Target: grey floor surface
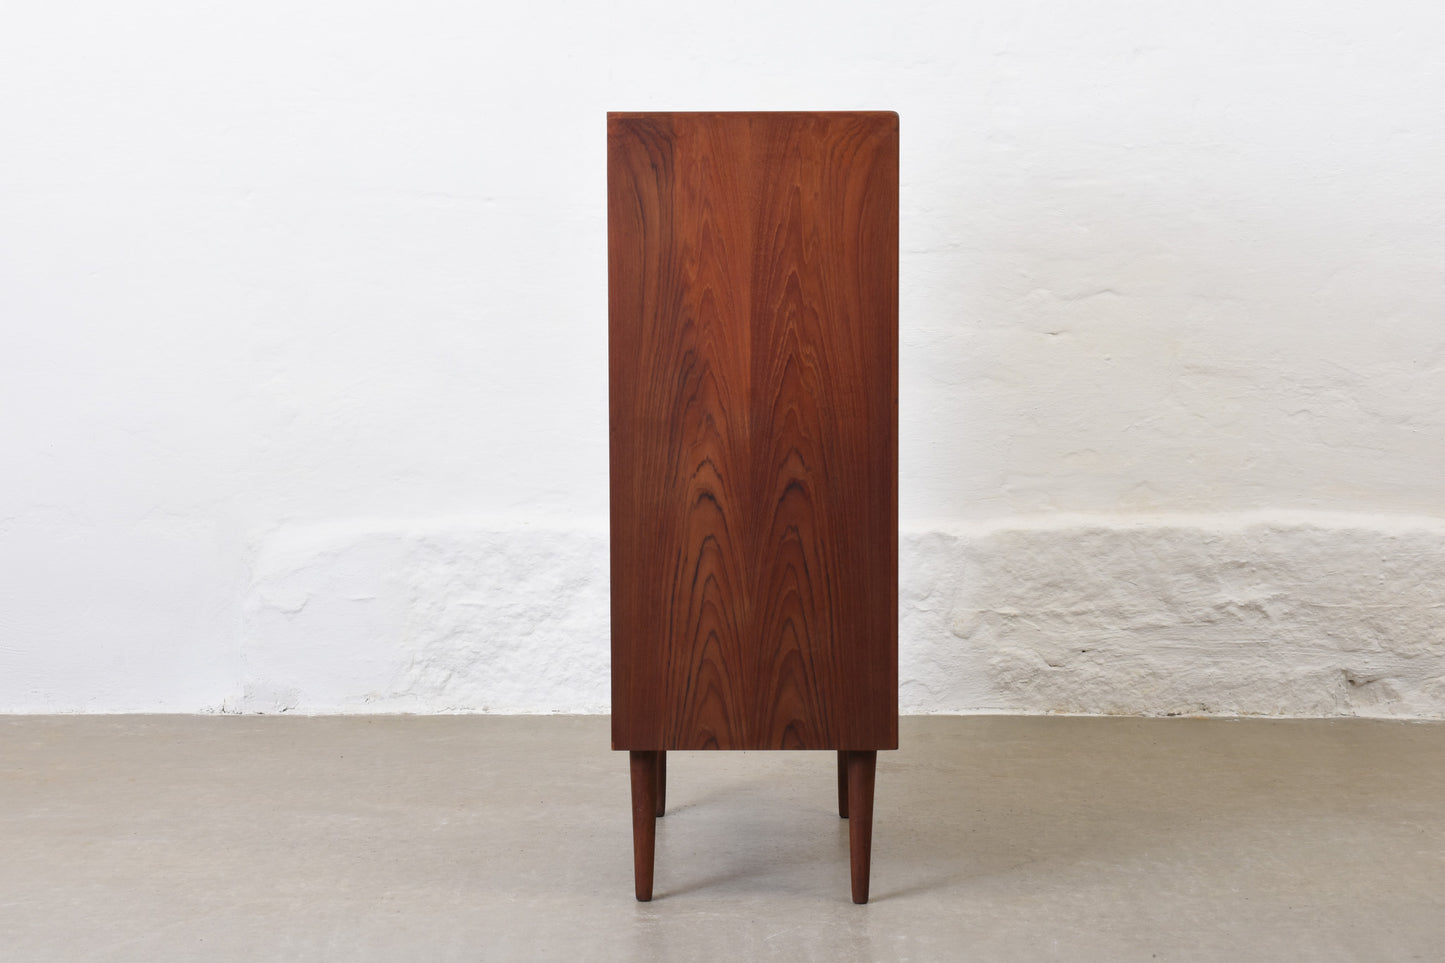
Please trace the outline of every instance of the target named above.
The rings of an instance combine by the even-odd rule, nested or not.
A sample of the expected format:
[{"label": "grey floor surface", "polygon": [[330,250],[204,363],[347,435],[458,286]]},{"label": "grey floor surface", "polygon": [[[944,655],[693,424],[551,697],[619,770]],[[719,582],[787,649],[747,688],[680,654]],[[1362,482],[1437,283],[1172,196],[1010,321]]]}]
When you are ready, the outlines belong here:
[{"label": "grey floor surface", "polygon": [[0,717],[0,954],[3,960],[1434,960],[1445,960],[1445,725],[1354,721],[1236,721],[981,717],[906,718],[899,752],[879,755],[871,904],[849,901],[846,824],[835,815],[834,757],[824,753],[670,753],[668,814],[659,825],[655,901],[632,900],[627,760],[609,749],[605,717]]}]

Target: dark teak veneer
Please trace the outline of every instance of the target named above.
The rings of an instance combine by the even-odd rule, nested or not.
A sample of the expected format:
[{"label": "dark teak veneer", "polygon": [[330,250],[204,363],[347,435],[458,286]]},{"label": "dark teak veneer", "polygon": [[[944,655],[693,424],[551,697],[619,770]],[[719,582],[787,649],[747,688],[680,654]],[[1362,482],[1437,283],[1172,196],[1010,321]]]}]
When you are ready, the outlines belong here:
[{"label": "dark teak veneer", "polygon": [[867,902],[876,751],[897,748],[897,419],[898,117],[889,111],[806,113],[613,113],[608,115],[609,329],[613,749],[630,751],[636,897],[651,899],[656,818],[664,812],[666,751],[705,749],[808,749],[838,751],[838,803],[850,831],[853,900]]}]

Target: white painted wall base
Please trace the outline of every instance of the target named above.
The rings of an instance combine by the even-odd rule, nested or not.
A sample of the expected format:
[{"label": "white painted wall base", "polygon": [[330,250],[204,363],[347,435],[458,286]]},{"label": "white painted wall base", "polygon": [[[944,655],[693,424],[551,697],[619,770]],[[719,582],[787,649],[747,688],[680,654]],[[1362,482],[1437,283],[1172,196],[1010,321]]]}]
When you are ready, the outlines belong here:
[{"label": "white painted wall base", "polygon": [[[1253,513],[1191,516],[1054,516],[904,533],[902,546],[901,709],[906,713],[1068,713],[1336,715],[1445,718],[1445,521],[1405,516]],[[283,530],[267,540],[256,560],[241,641],[245,679],[231,710],[269,712],[605,712],[608,707],[607,541],[602,529],[512,528],[449,518],[426,524],[374,522]]]},{"label": "white painted wall base", "polygon": [[1445,717],[1445,525],[1438,520],[1397,516],[1300,513],[1249,513],[1142,517],[1056,516],[905,536],[902,608],[905,712],[1031,712],[1319,716]]},{"label": "white painted wall base", "polygon": [[254,580],[244,606],[241,646],[244,675],[237,699],[224,708],[248,712],[606,712],[609,705],[608,545],[605,529],[505,527],[464,519],[441,519],[423,523],[387,523],[369,519],[343,524],[283,529],[264,541],[255,561]]}]

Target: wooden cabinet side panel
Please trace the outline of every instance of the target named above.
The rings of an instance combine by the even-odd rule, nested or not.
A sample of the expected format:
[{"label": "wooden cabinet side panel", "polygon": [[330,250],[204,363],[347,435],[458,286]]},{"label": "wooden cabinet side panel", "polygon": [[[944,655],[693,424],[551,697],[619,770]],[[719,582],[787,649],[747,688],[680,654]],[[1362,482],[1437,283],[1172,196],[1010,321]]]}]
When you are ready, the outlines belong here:
[{"label": "wooden cabinet side panel", "polygon": [[748,211],[728,202],[744,190],[738,143],[701,118],[681,116],[667,119],[612,119],[609,123],[609,331],[611,432],[614,746],[628,749],[741,748],[752,743],[745,712],[754,649],[745,642],[750,615],[747,580],[748,337]]},{"label": "wooden cabinet side panel", "polygon": [[754,728],[768,747],[873,749],[897,747],[897,121],[895,115],[791,115],[769,124],[755,155],[760,184],[751,309],[753,498],[757,529],[753,597],[759,656]]},{"label": "wooden cabinet side panel", "polygon": [[608,126],[613,742],[618,749],[742,748],[887,749],[897,743],[897,122],[893,114],[612,114]]}]

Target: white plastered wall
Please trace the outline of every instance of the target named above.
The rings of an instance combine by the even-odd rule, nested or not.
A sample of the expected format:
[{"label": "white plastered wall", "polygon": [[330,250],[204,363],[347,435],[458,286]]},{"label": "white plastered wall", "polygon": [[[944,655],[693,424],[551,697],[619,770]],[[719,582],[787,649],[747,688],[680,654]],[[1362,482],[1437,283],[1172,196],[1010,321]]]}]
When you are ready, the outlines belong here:
[{"label": "white plastered wall", "polygon": [[1445,57],[1445,9],[1430,3],[960,3],[388,5],[260,0],[245,5],[25,3],[7,9],[0,37],[0,711],[605,711],[607,704],[604,119],[606,109],[896,109],[902,114],[902,691],[904,711],[1445,715]]}]

